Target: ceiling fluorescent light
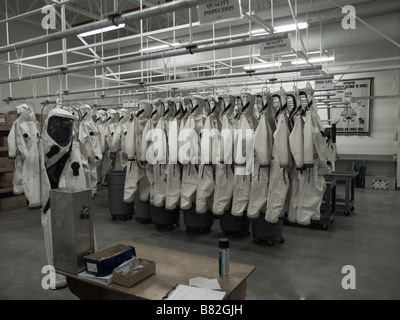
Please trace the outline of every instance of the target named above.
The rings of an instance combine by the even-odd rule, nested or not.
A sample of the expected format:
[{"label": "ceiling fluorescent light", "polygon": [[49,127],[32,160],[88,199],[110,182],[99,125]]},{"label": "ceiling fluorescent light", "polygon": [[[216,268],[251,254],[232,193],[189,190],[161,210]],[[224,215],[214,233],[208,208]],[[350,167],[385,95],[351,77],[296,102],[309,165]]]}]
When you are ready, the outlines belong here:
[{"label": "ceiling fluorescent light", "polygon": [[[296,24],[289,24],[291,25],[286,25],[274,27],[274,29],[275,33],[279,33],[291,31],[295,31],[296,29]],[[299,29],[300,30],[308,28],[308,23],[306,22],[301,22],[297,24],[297,26]]]},{"label": "ceiling fluorescent light", "polygon": [[141,52],[153,52],[160,51],[168,49],[175,48],[181,46],[181,44],[179,43],[174,43],[170,44],[165,44],[157,46],[152,47],[144,48],[138,51]]},{"label": "ceiling fluorescent light", "polygon": [[[336,60],[334,59],[336,58],[332,56],[330,57],[321,57],[308,59],[309,62],[311,63],[315,63],[328,62]],[[298,59],[290,62],[294,65],[302,64],[306,64],[308,62],[304,59]]]},{"label": "ceiling fluorescent light", "polygon": [[[295,31],[296,29],[296,24],[288,24],[290,25],[286,25],[278,26],[274,27],[274,32],[277,33],[281,33],[291,31]],[[270,34],[264,29],[256,29],[251,31],[251,35],[252,35],[256,36]],[[309,24],[306,22],[301,22],[297,24],[297,25],[299,29],[300,30],[308,28]]]},{"label": "ceiling fluorescent light", "polygon": [[265,68],[278,67],[282,66],[282,63],[278,62],[269,63],[265,63],[255,64],[247,65],[243,66],[243,69],[247,71],[250,70],[264,69]]},{"label": "ceiling fluorescent light", "polygon": [[125,23],[122,23],[117,26],[110,26],[94,30],[82,33],[77,36],[84,37],[89,36],[97,34],[104,32],[106,32],[114,30],[125,27]]}]

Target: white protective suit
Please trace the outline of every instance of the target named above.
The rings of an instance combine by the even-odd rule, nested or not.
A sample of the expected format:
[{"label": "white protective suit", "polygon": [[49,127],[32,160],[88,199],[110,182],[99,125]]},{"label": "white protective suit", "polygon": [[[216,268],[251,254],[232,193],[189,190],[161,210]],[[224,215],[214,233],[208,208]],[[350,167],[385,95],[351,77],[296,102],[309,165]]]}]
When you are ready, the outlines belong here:
[{"label": "white protective suit", "polygon": [[[63,173],[71,152],[73,129],[75,118],[72,114],[58,107],[49,111],[43,130],[42,136],[40,140],[39,147],[41,163],[41,192],[43,208],[41,215],[41,222],[44,232],[46,252],[49,265],[54,265],[52,238],[50,196],[50,189],[59,188],[59,183],[62,178]],[[67,284],[64,276],[56,274],[56,287],[61,287]]]},{"label": "white protective suit", "polygon": [[82,156],[82,164],[84,168],[86,179],[89,183],[89,186],[92,190],[92,194],[95,195],[97,194],[97,187],[98,179],[97,170],[98,164],[102,159],[102,153],[100,141],[100,134],[97,126],[93,120],[93,111],[89,105],[86,104],[82,106],[81,105],[80,110],[82,115],[82,119],[80,123],[79,130],[79,136],[80,148]]},{"label": "white protective suit", "polygon": [[323,135],[324,129],[317,112],[317,108],[313,94],[313,90],[309,87],[301,91],[306,95],[308,105],[307,106],[304,127],[304,170],[299,179],[299,196],[297,214],[297,223],[305,225],[309,225],[311,220],[320,220],[320,208],[325,188],[325,183],[324,174],[328,173],[327,162],[327,155],[326,142]]},{"label": "white protective suit", "polygon": [[180,125],[182,124],[184,115],[188,112],[187,111],[183,103],[183,97],[178,97],[173,100],[175,113],[173,119],[169,122],[168,145],[168,158],[169,156],[167,167],[167,188],[166,193],[165,208],[169,210],[174,210],[178,206],[180,202],[181,188],[181,166],[178,162],[179,140]]},{"label": "white protective suit", "polygon": [[126,174],[124,194],[124,202],[131,203],[134,201],[134,195],[137,190],[139,190],[140,196],[140,201],[148,203],[150,195],[149,182],[146,173],[145,166],[146,154],[142,155],[142,134],[147,122],[151,116],[152,108],[151,101],[147,100],[143,100],[139,102],[139,108],[130,125],[126,137],[126,147],[128,160]]},{"label": "white protective suit", "polygon": [[97,165],[97,171],[98,183],[101,183],[102,177],[102,169],[104,157],[106,149],[105,135],[106,131],[107,121],[107,112],[104,110],[100,109],[96,111],[95,116],[95,123],[99,133],[100,149],[101,149],[102,157],[98,162]]},{"label": "white protective suit", "polygon": [[183,164],[181,192],[180,208],[183,210],[187,210],[191,209],[194,201],[195,201],[198,182],[198,167],[200,151],[200,134],[203,127],[205,118],[204,107],[205,102],[203,97],[196,95],[185,97],[186,103],[190,104],[191,112],[184,126],[179,135],[179,142],[181,143],[179,155],[179,162]]},{"label": "white protective suit", "polygon": [[123,108],[119,109],[118,108],[119,119],[119,123],[120,131],[119,129],[120,137],[120,149],[117,153],[116,158],[115,170],[125,170],[127,165],[127,154],[126,137],[131,121],[130,122],[131,117],[130,113],[127,109]]},{"label": "white protective suit", "polygon": [[233,194],[234,178],[232,167],[233,165],[233,153],[234,129],[238,123],[234,119],[234,111],[236,99],[236,96],[226,94],[218,98],[222,103],[222,115],[220,141],[220,154],[219,152],[220,159],[219,164],[216,164],[215,181],[213,208],[212,210],[215,215],[223,215],[225,211],[230,208]]},{"label": "white protective suit", "polygon": [[154,177],[154,206],[159,207],[164,207],[166,199],[167,191],[167,178],[169,155],[169,134],[170,124],[175,117],[175,104],[171,98],[162,99],[163,109],[163,113],[157,123],[156,128],[161,135],[158,136],[161,140],[159,153],[158,155],[159,159],[153,167]]},{"label": "white protective suit", "polygon": [[282,87],[281,90],[273,95],[279,98],[280,102],[280,110],[277,116],[277,127],[273,135],[274,141],[273,140],[272,157],[268,193],[267,208],[265,216],[265,220],[270,223],[277,223],[279,218],[284,216],[285,212],[286,200],[289,191],[290,183],[290,177],[289,175],[292,168],[292,160],[289,147],[289,127],[287,111],[286,93]]},{"label": "white protective suit", "polygon": [[102,184],[107,186],[106,177],[107,173],[115,169],[116,156],[121,147],[121,128],[119,125],[119,116],[118,112],[114,109],[109,109],[107,112],[108,117],[107,122],[105,129],[105,136],[104,134],[105,142],[105,153],[103,157],[102,174]]},{"label": "white protective suit", "polygon": [[299,181],[304,169],[304,121],[305,119],[303,110],[301,104],[300,93],[296,91],[292,93],[288,93],[288,98],[292,97],[295,110],[291,113],[290,120],[293,124],[293,128],[289,136],[289,141],[290,151],[293,158],[294,166],[292,169],[292,174],[290,196],[288,215],[288,220],[293,223],[297,222],[297,213],[299,201]]},{"label": "white protective suit", "polygon": [[155,129],[159,120],[163,114],[164,110],[164,105],[161,99],[158,98],[152,101],[152,112],[150,117],[145,126],[142,134],[141,155],[141,161],[145,163],[146,173],[147,178],[149,182],[150,192],[150,199],[149,197],[150,204],[154,205],[154,185],[155,181],[154,174],[154,165],[157,161],[157,156],[163,157],[161,155],[155,154],[153,148],[156,144],[152,144],[158,139],[154,137],[156,133]]},{"label": "white protective suit", "polygon": [[209,111],[204,123],[201,138],[201,157],[199,166],[197,190],[196,195],[196,212],[199,214],[205,214],[209,209],[212,210],[213,202],[213,196],[215,184],[214,174],[215,164],[219,159],[218,158],[220,133],[222,126],[220,120],[220,111],[218,97],[216,96],[209,96],[206,101],[209,105]]},{"label": "white protective suit", "polygon": [[240,115],[238,128],[235,132],[234,139],[234,160],[235,164],[234,179],[234,185],[231,214],[234,216],[243,216],[247,208],[250,196],[252,175],[254,168],[254,146],[253,142],[254,130],[257,128],[258,124],[255,114],[254,106],[255,102],[255,96],[247,92],[243,92],[239,96],[242,102],[241,113]]},{"label": "white protective suit", "polygon": [[39,125],[37,121],[32,107],[26,104],[23,104],[16,107],[17,114],[17,118],[13,124],[8,136],[8,145],[9,149],[8,154],[9,158],[14,160],[13,191],[15,195],[24,194],[29,203],[29,209],[36,209],[41,207],[40,190],[40,171],[38,147]]},{"label": "white protective suit", "polygon": [[272,97],[268,90],[258,94],[262,99],[262,107],[260,111],[260,117],[259,122],[254,134],[255,165],[251,182],[251,189],[247,213],[248,218],[253,219],[257,219],[260,212],[265,212],[268,195],[269,176],[273,142],[272,134],[273,134],[268,121],[268,113],[272,106]]}]

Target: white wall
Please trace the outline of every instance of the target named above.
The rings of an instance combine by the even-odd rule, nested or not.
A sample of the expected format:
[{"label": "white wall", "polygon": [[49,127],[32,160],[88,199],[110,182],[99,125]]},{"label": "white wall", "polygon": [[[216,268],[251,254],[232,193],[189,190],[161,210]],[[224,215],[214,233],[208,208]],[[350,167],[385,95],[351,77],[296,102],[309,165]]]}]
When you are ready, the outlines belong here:
[{"label": "white wall", "polygon": [[[392,155],[397,152],[397,142],[393,140],[398,128],[398,119],[399,99],[377,99],[372,102],[370,125],[370,136],[346,136],[338,135],[337,146],[339,154],[365,154]],[[374,77],[374,96],[380,96],[396,94],[396,88],[393,93],[394,71],[386,71],[364,74],[355,74],[347,75],[341,79],[350,79],[370,77]]]}]

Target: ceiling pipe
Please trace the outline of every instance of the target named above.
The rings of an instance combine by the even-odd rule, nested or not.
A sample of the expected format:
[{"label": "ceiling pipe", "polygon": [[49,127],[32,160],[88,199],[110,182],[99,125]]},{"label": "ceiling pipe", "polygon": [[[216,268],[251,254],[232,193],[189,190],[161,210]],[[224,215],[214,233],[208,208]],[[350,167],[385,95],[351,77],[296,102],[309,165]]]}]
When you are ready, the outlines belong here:
[{"label": "ceiling pipe", "polygon": [[[122,97],[136,96],[144,94],[151,94],[170,93],[171,91],[175,91],[179,92],[184,91],[189,91],[193,89],[193,87],[187,88],[172,90],[143,91],[131,92],[127,92],[120,94],[106,95],[90,97],[85,97],[70,99],[63,99],[63,102],[83,102],[89,100],[101,100],[112,99]],[[229,84],[229,87],[254,86],[261,85],[269,85],[279,83],[285,83],[296,82],[294,83],[302,82],[306,82],[318,80],[324,80],[331,79],[331,77],[321,76],[306,76],[288,80],[288,79],[276,81],[277,82],[261,81],[257,81],[249,83],[235,83]],[[202,90],[208,89],[223,88],[227,87],[225,82],[224,84],[220,84],[206,85],[201,86],[195,85],[194,88]],[[56,102],[55,101],[44,101],[48,104],[52,104]],[[25,97],[25,99],[31,99],[26,97]],[[36,97],[39,98],[44,98],[42,97]]]},{"label": "ceiling pipe", "polygon": [[[23,18],[37,14],[42,13],[42,7],[39,8],[28,12],[25,12],[11,17],[5,18],[7,19],[0,20],[0,24],[10,22],[14,20],[19,20]],[[56,7],[64,5],[77,1],[78,0],[64,0],[66,1],[59,2],[55,2],[51,4],[52,6]]]},{"label": "ceiling pipe", "polygon": [[[227,79],[246,77],[259,76],[265,75],[300,72],[306,70],[322,70],[322,66],[319,65],[315,66],[292,67],[259,72],[252,72],[233,74],[228,74],[216,76],[210,76],[191,78],[180,79],[161,81],[128,85],[108,87],[97,88],[81,90],[70,92],[64,92],[65,95],[71,95],[91,93],[98,92],[110,91],[114,90],[135,89],[141,89],[145,87],[159,86],[164,85],[168,85],[191,82],[210,81],[210,80]],[[60,92],[55,94],[47,94],[25,97],[9,97],[2,100],[6,102],[38,98],[42,98],[59,96]]]},{"label": "ceiling pipe", "polygon": [[30,80],[72,73],[76,73],[88,71],[100,68],[104,68],[113,66],[145,61],[158,59],[162,59],[170,57],[175,57],[181,55],[200,53],[210,51],[251,45],[260,43],[264,41],[268,41],[286,38],[288,34],[284,33],[285,34],[261,36],[251,38],[228,41],[219,43],[202,45],[192,44],[186,47],[180,48],[176,48],[173,50],[132,57],[103,62],[95,63],[89,65],[73,67],[47,71],[42,73],[35,74],[19,77],[4,79],[0,79],[0,84],[17,82],[26,80]]},{"label": "ceiling pipe", "polygon": [[143,10],[109,17],[108,19],[105,19],[77,27],[33,38],[16,43],[0,47],[0,54],[44,43],[55,40],[62,39],[70,36],[74,36],[84,32],[95,30],[114,25],[118,25],[131,20],[139,20],[149,18],[169,12],[190,8],[199,5],[211,2],[213,0],[183,0],[181,1],[176,1],[167,3]]}]

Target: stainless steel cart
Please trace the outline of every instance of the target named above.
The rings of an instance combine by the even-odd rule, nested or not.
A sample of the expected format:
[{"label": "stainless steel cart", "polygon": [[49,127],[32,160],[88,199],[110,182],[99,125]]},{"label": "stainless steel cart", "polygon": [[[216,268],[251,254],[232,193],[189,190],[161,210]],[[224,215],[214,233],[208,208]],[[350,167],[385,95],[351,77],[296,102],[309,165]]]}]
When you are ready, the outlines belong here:
[{"label": "stainless steel cart", "polygon": [[344,198],[338,198],[336,195],[336,209],[343,211],[346,216],[349,216],[351,211],[354,211],[355,207],[354,206],[354,196],[355,182],[355,178],[358,174],[358,172],[346,171],[333,171],[330,173],[325,175],[325,178],[336,179],[336,182],[339,183],[345,184],[345,194]]}]

